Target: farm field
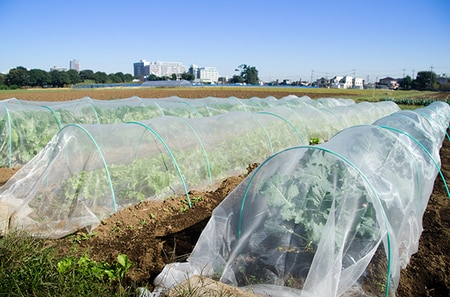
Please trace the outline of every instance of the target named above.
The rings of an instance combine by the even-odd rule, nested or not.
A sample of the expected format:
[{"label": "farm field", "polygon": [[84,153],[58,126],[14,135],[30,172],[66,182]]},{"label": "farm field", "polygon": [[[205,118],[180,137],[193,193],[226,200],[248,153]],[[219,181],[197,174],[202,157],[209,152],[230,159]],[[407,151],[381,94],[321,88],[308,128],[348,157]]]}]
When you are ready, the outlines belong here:
[{"label": "farm field", "polygon": [[295,95],[300,97],[306,95],[313,99],[322,98],[349,98],[358,101],[377,101],[383,98],[433,98],[450,99],[450,93],[442,93],[426,91],[395,91],[378,89],[374,90],[368,89],[364,90],[342,89],[328,89],[277,87],[192,87],[188,88],[127,88],[105,89],[38,89],[16,90],[8,90],[0,91],[0,100],[14,98],[25,100],[42,101],[63,101],[77,99],[87,96],[94,99],[105,100],[124,98],[135,96],[143,98],[163,98],[173,96],[177,96],[181,98],[202,98],[210,96],[214,97],[223,98],[233,96],[240,98],[250,98],[254,96],[262,98],[269,96],[273,96],[277,98],[290,95]]},{"label": "farm field", "polygon": [[[190,195],[198,198],[192,210],[180,211],[185,203],[185,196],[177,197],[161,202],[143,202],[136,206],[122,210],[103,222],[95,231],[95,235],[81,241],[77,245],[76,253],[80,255],[87,251],[96,260],[114,261],[119,254],[126,254],[133,264],[127,276],[125,285],[150,287],[153,280],[167,263],[183,261],[192,250],[213,209],[236,187],[245,176],[230,176],[217,186],[215,191],[208,192],[192,191]],[[442,180],[438,177],[435,181],[434,190],[424,217],[424,229],[420,242],[419,252],[413,256],[407,268],[402,271],[397,296],[446,296],[450,294],[449,261],[450,217],[449,200]],[[47,101],[61,101],[81,98],[85,96],[105,100],[138,96],[144,98],[161,98],[175,96],[186,98],[203,98],[209,96],[225,98],[231,96],[242,98],[274,96],[278,98],[289,95],[306,96],[313,98],[348,98],[359,100],[375,101],[383,97],[401,96],[401,93],[382,90],[365,90],[366,92],[351,90],[323,90],[271,88],[208,88],[170,89],[131,89],[109,90],[57,90],[53,91],[35,90],[0,91],[0,99],[15,98],[26,100]],[[74,239],[78,235],[73,235],[59,240],[49,241],[49,244],[56,246],[63,256],[74,252]],[[450,142],[446,139],[441,150],[442,172],[450,184]],[[442,93],[404,92],[403,97],[450,99],[450,94]],[[16,169],[0,168],[0,184],[4,183],[14,174]],[[248,172],[254,169],[258,164],[249,164]]]}]

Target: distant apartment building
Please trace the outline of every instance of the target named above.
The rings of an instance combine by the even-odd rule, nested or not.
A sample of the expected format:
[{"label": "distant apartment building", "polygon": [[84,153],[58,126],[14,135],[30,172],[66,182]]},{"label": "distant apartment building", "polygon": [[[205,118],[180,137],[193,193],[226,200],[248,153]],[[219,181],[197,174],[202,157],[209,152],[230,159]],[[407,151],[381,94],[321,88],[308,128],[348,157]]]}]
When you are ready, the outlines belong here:
[{"label": "distant apartment building", "polygon": [[50,68],[50,72],[53,71],[67,71],[67,68],[56,66],[52,66],[54,67]]},{"label": "distant apartment building", "polygon": [[146,77],[150,75],[155,75],[159,77],[167,77],[171,78],[172,74],[176,74],[178,78],[182,74],[188,72],[194,75],[194,79],[196,82],[209,83],[218,83],[219,79],[219,75],[218,70],[214,67],[200,67],[196,65],[192,65],[188,67],[179,62],[157,61],[149,62],[145,60],[141,60],[133,64],[134,68],[134,77],[139,78]]},{"label": "distant apartment building", "polygon": [[199,69],[199,79],[203,82],[214,83],[218,83],[219,75],[218,70],[214,67],[203,67]]},{"label": "distant apartment building", "polygon": [[133,64],[134,73],[134,77],[136,78],[140,78],[147,77],[150,73],[150,62],[149,62],[145,60],[140,60],[140,61]]},{"label": "distant apartment building", "polygon": [[169,77],[173,75],[173,74],[180,75],[183,73],[187,72],[188,68],[188,67],[179,62],[154,61],[156,62],[150,62],[149,65],[149,74],[153,74],[159,77],[167,76]]},{"label": "distant apartment building", "polygon": [[69,69],[72,70],[76,70],[78,73],[80,70],[80,65],[78,60],[74,59],[70,61],[69,65]]},{"label": "distant apartment building", "polygon": [[194,81],[202,83],[208,83],[217,84],[219,81],[219,75],[218,70],[214,67],[200,67],[194,64],[192,65],[191,65],[189,69],[189,73],[193,74],[195,79]]}]

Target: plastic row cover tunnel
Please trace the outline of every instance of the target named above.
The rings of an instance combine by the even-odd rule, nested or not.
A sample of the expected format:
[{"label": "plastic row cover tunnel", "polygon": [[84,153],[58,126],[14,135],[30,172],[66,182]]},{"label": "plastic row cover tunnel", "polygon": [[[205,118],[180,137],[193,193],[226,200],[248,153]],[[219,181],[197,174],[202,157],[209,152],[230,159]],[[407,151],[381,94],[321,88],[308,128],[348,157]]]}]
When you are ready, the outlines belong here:
[{"label": "plastic row cover tunnel", "polygon": [[175,263],[167,265],[155,281],[156,291],[163,291],[194,275],[202,275],[267,296],[394,296],[399,279],[400,269],[408,263],[411,255],[417,251],[419,238],[422,230],[422,217],[440,168],[439,153],[450,119],[450,106],[445,103],[434,103],[424,108],[413,111],[402,111],[378,120],[372,125],[360,125],[345,129],[322,145],[291,147],[272,155],[257,168],[214,210],[211,218],[186,263]]},{"label": "plastic row cover tunnel", "polygon": [[[210,117],[187,119],[166,116],[145,121],[121,124],[89,125],[70,124],[61,129],[43,151],[18,171],[0,190],[0,202],[7,206],[10,218],[10,228],[23,227],[37,236],[59,237],[88,226],[96,227],[102,219],[122,208],[147,199],[164,199],[172,195],[185,195],[189,203],[189,190],[209,189],[217,182],[229,176],[244,173],[249,164],[262,161],[275,152],[294,145],[309,145],[310,133],[325,139],[336,124],[336,117],[313,117],[323,114],[308,106],[296,109],[285,109],[256,113],[232,112]],[[374,110],[398,107],[392,102],[374,103]],[[367,119],[367,113],[361,110],[359,120]],[[346,118],[340,108],[339,118]],[[333,113],[334,108],[328,108],[326,113]]]},{"label": "plastic row cover tunnel", "polygon": [[327,98],[313,100],[308,97],[287,96],[280,99],[274,97],[241,99],[235,97],[223,98],[210,97],[199,99],[185,99],[177,97],[172,97],[156,99],[145,99],[136,97],[114,100],[98,100],[87,97],[76,100],[61,102],[39,102],[10,99],[1,101],[0,116],[0,166],[12,167],[25,164],[40,151],[61,128],[69,124],[107,124],[146,120],[157,117],[168,116],[173,116],[185,118],[192,118],[210,116],[226,113],[231,111],[258,112],[273,106],[282,106],[293,108],[309,105],[319,108],[324,108],[354,104],[354,100]]}]

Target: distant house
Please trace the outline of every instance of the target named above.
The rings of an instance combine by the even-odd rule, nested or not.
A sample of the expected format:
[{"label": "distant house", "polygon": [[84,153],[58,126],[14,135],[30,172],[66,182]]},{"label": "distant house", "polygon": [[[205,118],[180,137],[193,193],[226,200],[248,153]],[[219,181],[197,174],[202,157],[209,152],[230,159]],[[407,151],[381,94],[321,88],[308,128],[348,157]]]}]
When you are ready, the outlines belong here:
[{"label": "distant house", "polygon": [[353,80],[352,88],[357,89],[363,89],[364,87],[364,80],[361,78],[356,78],[356,76]]},{"label": "distant house", "polygon": [[443,74],[438,77],[437,78],[437,82],[442,85],[443,84],[445,84],[449,82],[449,80],[446,74]]},{"label": "distant house", "polygon": [[381,85],[383,85],[390,89],[395,90],[399,88],[399,84],[400,85],[398,80],[391,77],[388,77],[380,79],[378,84]]},{"label": "distant house", "polygon": [[344,76],[334,76],[334,77],[330,79],[330,87],[333,88],[340,88],[340,82],[343,77]]},{"label": "distant house", "polygon": [[352,89],[350,88],[359,89],[363,89],[364,87],[364,80],[361,78],[353,78],[350,76],[334,76],[334,77],[330,79],[323,77],[319,78],[321,79],[316,80],[315,85],[320,88],[325,88],[346,89]]},{"label": "distant house", "polygon": [[322,77],[316,81],[316,86],[320,88],[330,88],[330,79],[323,77]]},{"label": "distant house", "polygon": [[353,87],[353,80],[351,76],[343,76],[345,77],[339,76],[335,76],[330,80],[330,84],[331,88],[342,89],[348,89]]},{"label": "distant house", "polygon": [[282,85],[292,85],[292,84],[291,80],[287,79],[285,79],[279,84]]}]

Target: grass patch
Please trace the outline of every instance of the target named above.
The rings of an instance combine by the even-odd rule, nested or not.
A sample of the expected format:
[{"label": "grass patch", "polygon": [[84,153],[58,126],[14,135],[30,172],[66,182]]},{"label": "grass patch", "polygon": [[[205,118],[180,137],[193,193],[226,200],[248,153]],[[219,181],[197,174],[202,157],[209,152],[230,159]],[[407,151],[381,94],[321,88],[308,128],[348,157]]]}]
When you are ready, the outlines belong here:
[{"label": "grass patch", "polygon": [[79,257],[58,257],[55,250],[51,247],[46,245],[46,241],[28,236],[25,232],[17,231],[12,232],[0,239],[0,296],[130,296],[134,295],[121,285],[127,271],[131,264],[125,255],[120,255],[115,263],[95,262],[86,255]]}]

